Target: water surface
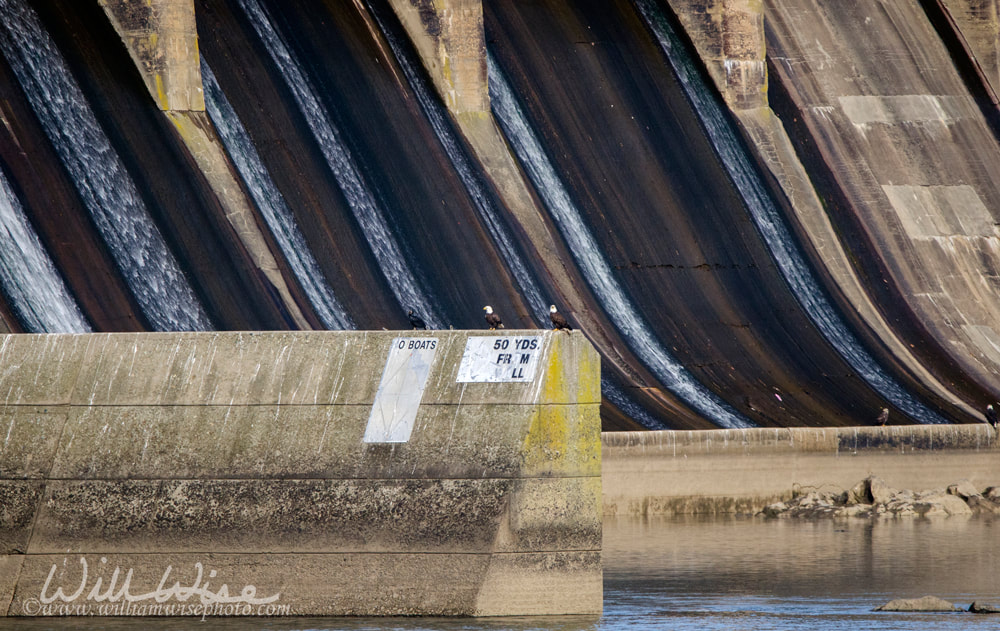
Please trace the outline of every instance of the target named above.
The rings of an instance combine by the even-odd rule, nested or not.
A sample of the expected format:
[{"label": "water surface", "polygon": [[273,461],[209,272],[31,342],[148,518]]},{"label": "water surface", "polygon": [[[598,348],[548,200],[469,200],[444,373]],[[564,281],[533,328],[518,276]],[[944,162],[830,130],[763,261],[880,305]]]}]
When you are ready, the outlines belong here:
[{"label": "water surface", "polygon": [[966,608],[974,600],[1000,603],[1000,520],[969,518],[821,521],[715,518],[607,518],[604,523],[605,609],[602,617],[579,616],[479,619],[404,618],[183,619],[38,620],[24,619],[1,621],[0,629],[64,630],[81,628],[120,631],[136,629],[222,631],[390,630],[415,631],[436,629],[474,631],[551,629],[565,631],[596,631],[643,628],[686,630],[760,630],[809,629],[823,631],[876,628],[881,630],[956,629],[1000,629],[1000,615],[976,615],[968,613],[895,613],[871,611],[891,599],[936,595]]}]

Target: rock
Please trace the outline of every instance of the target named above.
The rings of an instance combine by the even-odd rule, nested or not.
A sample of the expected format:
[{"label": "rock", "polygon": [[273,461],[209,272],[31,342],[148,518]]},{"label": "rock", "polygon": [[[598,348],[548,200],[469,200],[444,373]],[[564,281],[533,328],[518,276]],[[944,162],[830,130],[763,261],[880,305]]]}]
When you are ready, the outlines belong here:
[{"label": "rock", "polygon": [[778,503],[771,504],[765,507],[761,512],[767,517],[776,517],[780,516],[788,510],[788,505],[783,502],[776,502]]},{"label": "rock", "polygon": [[869,485],[869,490],[873,503],[878,504],[884,504],[891,500],[893,495],[896,491],[880,478],[872,476],[868,479]]},{"label": "rock", "polygon": [[847,497],[846,504],[849,506],[857,504],[864,505],[870,505],[872,500],[869,488],[869,480],[863,480],[847,491]]},{"label": "rock", "polygon": [[987,488],[984,492],[984,496],[988,499],[993,501],[1000,502],[1000,487],[991,486]]},{"label": "rock", "polygon": [[1000,613],[1000,606],[974,601],[969,607],[968,611],[979,614],[991,614]]},{"label": "rock", "polygon": [[929,595],[921,598],[909,599],[896,599],[874,609],[874,611],[917,612],[933,612],[962,611],[962,609],[949,602],[934,596]]},{"label": "rock", "polygon": [[952,485],[948,487],[948,493],[952,495],[960,497],[964,500],[967,500],[972,497],[982,497],[982,494],[974,487],[970,481],[966,480],[961,480],[958,484]]},{"label": "rock", "polygon": [[944,494],[942,495],[934,495],[924,499],[916,501],[913,505],[915,512],[920,515],[926,517],[941,516],[964,515],[971,515],[973,511],[962,499],[956,496]]},{"label": "rock", "polygon": [[997,503],[983,497],[975,497],[975,496],[968,499],[968,504],[975,514],[1000,514],[1000,504]]},{"label": "rock", "polygon": [[944,508],[948,515],[971,515],[973,511],[965,501],[954,495],[949,495],[942,498],[942,501]]}]

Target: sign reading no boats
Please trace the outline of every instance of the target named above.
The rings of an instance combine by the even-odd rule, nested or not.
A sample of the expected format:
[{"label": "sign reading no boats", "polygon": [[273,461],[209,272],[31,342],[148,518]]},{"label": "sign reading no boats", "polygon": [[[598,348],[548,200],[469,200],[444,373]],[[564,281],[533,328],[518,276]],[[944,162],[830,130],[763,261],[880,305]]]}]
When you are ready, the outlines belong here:
[{"label": "sign reading no boats", "polygon": [[543,348],[543,338],[540,334],[528,336],[478,336],[468,338],[456,381],[461,382],[532,382],[535,376]]}]

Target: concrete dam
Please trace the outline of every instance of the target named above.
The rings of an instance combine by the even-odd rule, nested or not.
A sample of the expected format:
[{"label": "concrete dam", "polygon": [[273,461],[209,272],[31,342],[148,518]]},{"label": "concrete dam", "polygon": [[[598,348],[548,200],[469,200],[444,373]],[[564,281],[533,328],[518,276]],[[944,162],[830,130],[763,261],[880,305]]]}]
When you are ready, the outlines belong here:
[{"label": "concrete dam", "polygon": [[998,3],[949,0],[825,3],[814,0],[584,0],[578,1],[378,0],[320,3],[304,0],[0,0],[0,321],[12,333],[407,330],[410,310],[436,330],[485,328],[482,306],[491,304],[509,330],[548,328],[548,306],[554,303],[601,356],[601,424],[607,430],[872,426],[885,408],[888,425],[982,423],[985,405],[1000,398],[1000,144],[997,139]]}]

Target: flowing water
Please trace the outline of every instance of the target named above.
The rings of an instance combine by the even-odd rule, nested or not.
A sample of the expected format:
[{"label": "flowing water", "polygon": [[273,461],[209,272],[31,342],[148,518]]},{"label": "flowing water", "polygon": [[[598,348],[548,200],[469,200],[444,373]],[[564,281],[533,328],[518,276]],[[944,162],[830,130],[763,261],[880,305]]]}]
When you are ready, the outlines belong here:
[{"label": "flowing water", "polygon": [[493,111],[514,151],[559,228],[582,272],[607,313],[634,351],[663,384],[685,402],[720,426],[727,428],[753,427],[752,423],[702,385],[659,343],[614,276],[609,264],[602,255],[596,241],[584,223],[579,212],[527,120],[499,65],[488,55],[489,80]]},{"label": "flowing water", "polygon": [[135,629],[220,631],[251,630],[295,631],[340,629],[421,631],[437,629],[475,631],[547,629],[569,631],[594,631],[628,629],[777,631],[795,629],[834,631],[876,628],[882,630],[959,629],[998,629],[1000,614],[876,612],[872,609],[893,599],[935,595],[963,607],[977,600],[1000,605],[1000,521],[975,518],[821,521],[720,518],[606,518],[604,525],[604,615],[480,619],[458,618],[333,618],[165,620],[94,619],[0,620],[0,629],[63,630],[82,628],[114,631]]},{"label": "flowing water", "polygon": [[53,146],[71,177],[95,224],[146,317],[154,329],[163,331],[206,330],[213,327],[151,217],[122,161],[102,129],[60,53],[31,8],[22,0],[0,0],[0,11],[5,16],[0,22],[0,49],[12,68]]},{"label": "flowing water", "polygon": [[19,201],[1,170],[0,173],[0,284],[27,332],[36,333],[55,333],[59,332],[78,333],[90,332],[90,325],[82,314],[24,212]]},{"label": "flowing water", "polygon": [[224,145],[288,264],[324,326],[333,330],[354,329],[354,324],[337,299],[308,247],[291,211],[264,166],[249,136],[220,87],[209,65],[202,56],[201,65],[206,109]]},{"label": "flowing water", "polygon": [[692,59],[687,55],[676,34],[655,2],[651,0],[635,0],[635,4],[666,55],[725,167],[740,193],[777,266],[817,328],[855,371],[877,392],[919,423],[948,423],[943,417],[917,400],[881,368],[847,327],[825,295],[806,262],[757,173],[712,92],[701,78]]},{"label": "flowing water", "polygon": [[399,304],[420,313],[430,328],[442,328],[447,325],[442,320],[406,260],[382,212],[374,192],[367,182],[311,83],[308,79],[301,65],[273,25],[266,9],[256,0],[239,0],[240,5],[285,81],[316,140],[328,165],[360,226],[379,266]]}]

